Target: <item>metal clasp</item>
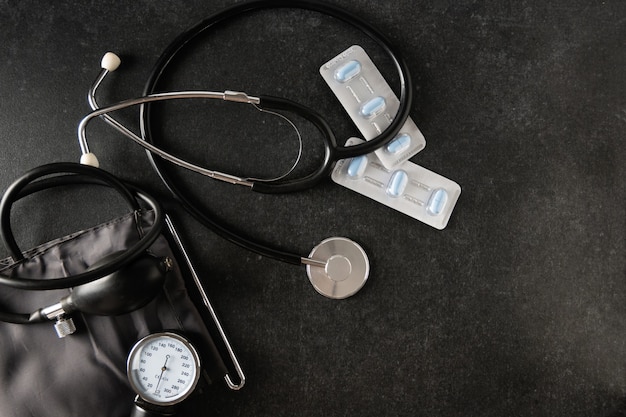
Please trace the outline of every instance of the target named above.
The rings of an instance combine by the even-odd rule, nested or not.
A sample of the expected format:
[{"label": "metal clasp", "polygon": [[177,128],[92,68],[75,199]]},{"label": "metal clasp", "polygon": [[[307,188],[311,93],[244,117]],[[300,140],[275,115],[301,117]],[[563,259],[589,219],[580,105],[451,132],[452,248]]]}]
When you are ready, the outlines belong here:
[{"label": "metal clasp", "polygon": [[260,104],[260,98],[251,96],[249,96],[245,93],[236,91],[226,90],[223,97],[225,101],[230,101],[243,103],[254,104]]}]

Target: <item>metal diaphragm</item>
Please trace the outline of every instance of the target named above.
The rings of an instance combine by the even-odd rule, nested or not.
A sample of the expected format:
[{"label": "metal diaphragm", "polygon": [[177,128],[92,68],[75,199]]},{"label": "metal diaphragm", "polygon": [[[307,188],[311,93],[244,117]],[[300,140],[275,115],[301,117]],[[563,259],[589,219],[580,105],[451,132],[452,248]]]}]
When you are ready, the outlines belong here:
[{"label": "metal diaphragm", "polygon": [[341,237],[333,237],[325,240],[311,250],[309,258],[325,262],[325,267],[306,265],[307,274],[311,283],[320,294],[333,299],[343,299],[351,296],[360,290],[366,282],[369,275],[369,260],[365,252],[360,245],[349,239]]}]

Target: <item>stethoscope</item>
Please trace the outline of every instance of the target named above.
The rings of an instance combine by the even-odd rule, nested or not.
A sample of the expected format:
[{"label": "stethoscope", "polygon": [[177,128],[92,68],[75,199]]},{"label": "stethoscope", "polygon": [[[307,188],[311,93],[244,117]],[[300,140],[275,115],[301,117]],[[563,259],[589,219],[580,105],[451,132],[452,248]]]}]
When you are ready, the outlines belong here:
[{"label": "stethoscope", "polygon": [[[318,292],[330,298],[340,299],[351,296],[363,286],[369,275],[369,260],[363,248],[352,240],[341,237],[332,237],[321,242],[306,256],[277,249],[259,241],[245,236],[207,213],[200,203],[182,189],[168,172],[165,161],[203,175],[232,184],[244,186],[261,193],[286,193],[304,190],[312,187],[327,178],[334,165],[338,160],[367,154],[391,141],[397,134],[408,117],[412,100],[412,87],[407,65],[387,39],[378,29],[347,11],[334,5],[311,1],[260,0],[235,5],[203,20],[178,36],[161,54],[146,83],[143,96],[100,107],[96,99],[96,92],[108,73],[115,70],[121,61],[113,54],[106,54],[102,62],[102,70],[90,89],[88,99],[93,112],[81,120],[78,129],[78,138],[81,151],[81,163],[98,167],[98,160],[89,148],[86,136],[86,127],[91,120],[100,116],[110,125],[146,150],[151,163],[160,178],[187,211],[202,224],[222,237],[240,246],[266,257],[297,265],[305,265],[310,281]],[[355,146],[338,146],[332,130],[323,118],[312,109],[288,99],[269,96],[252,96],[242,92],[184,91],[156,93],[159,81],[174,58],[192,40],[205,31],[229,20],[255,11],[271,8],[292,8],[309,10],[333,17],[358,29],[372,39],[388,54],[398,72],[400,81],[400,103],[398,112],[389,126],[376,138]],[[297,178],[289,178],[288,173],[272,179],[259,179],[242,177],[201,167],[177,157],[159,148],[152,133],[151,104],[160,101],[186,99],[192,98],[216,99],[253,105],[259,110],[284,117],[280,112],[290,112],[303,117],[312,123],[322,134],[325,154],[321,164],[312,172]],[[112,117],[110,113],[140,104],[140,136]]]}]

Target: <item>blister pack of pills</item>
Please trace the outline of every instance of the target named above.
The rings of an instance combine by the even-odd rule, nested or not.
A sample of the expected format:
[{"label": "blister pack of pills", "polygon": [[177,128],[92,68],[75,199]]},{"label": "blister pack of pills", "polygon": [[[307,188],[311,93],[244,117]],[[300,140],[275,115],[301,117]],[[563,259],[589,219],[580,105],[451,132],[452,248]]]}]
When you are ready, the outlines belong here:
[{"label": "blister pack of pills", "polygon": [[[411,162],[407,161],[392,169],[387,169],[381,162],[374,153],[353,158],[341,160],[337,163],[332,173],[332,179],[336,183],[359,193],[440,230],[446,227],[452,212],[461,192],[460,186],[455,182]],[[364,142],[357,138],[349,138],[345,146],[349,146]]]},{"label": "blister pack of pills", "polygon": [[[399,108],[399,101],[395,94],[364,50],[360,46],[354,45],[320,67],[320,73],[351,118],[365,139],[369,140],[374,138],[390,125]],[[385,146],[377,150],[376,153],[382,164],[389,169],[406,161],[425,147],[425,139],[414,122],[409,117],[396,137]]]}]

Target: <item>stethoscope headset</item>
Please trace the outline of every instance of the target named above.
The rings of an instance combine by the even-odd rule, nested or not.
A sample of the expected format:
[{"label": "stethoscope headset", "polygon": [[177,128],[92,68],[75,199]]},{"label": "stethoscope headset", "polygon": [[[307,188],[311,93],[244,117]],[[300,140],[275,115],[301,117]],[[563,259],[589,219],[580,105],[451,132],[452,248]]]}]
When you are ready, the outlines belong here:
[{"label": "stethoscope headset", "polygon": [[[159,203],[147,193],[125,183],[98,167],[98,160],[88,147],[85,130],[90,120],[100,117],[117,130],[147,150],[148,158],[159,177],[184,208],[199,222],[220,236],[235,244],[266,257],[296,265],[305,265],[310,280],[318,292],[330,298],[345,298],[352,295],[362,287],[369,275],[369,261],[365,251],[356,243],[340,236],[324,240],[306,256],[278,249],[239,233],[207,212],[194,197],[187,194],[167,170],[167,162],[218,180],[247,187],[256,192],[276,194],[307,190],[327,178],[337,160],[367,154],[387,144],[397,135],[409,115],[412,101],[412,85],[407,65],[398,52],[378,29],[340,7],[314,1],[260,0],[235,5],[203,20],[178,36],[161,54],[146,83],[143,96],[100,107],[96,100],[96,91],[108,73],[118,68],[119,58],[108,53],[102,61],[103,69],[90,89],[88,99],[93,111],[79,123],[78,132],[82,164],[64,163],[44,165],[27,172],[8,188],[0,203],[0,233],[15,262],[24,259],[10,229],[10,209],[14,202],[38,190],[69,184],[95,182],[108,185],[119,192],[134,211],[139,210],[142,202],[155,212],[154,224],[144,237],[126,251],[112,254],[85,272],[71,276],[44,280],[0,274],[0,284],[26,290],[44,290],[74,288],[71,294],[60,302],[28,314],[0,312],[0,321],[23,324],[59,319],[76,310],[92,314],[115,315],[134,310],[146,304],[160,289],[168,268],[168,261],[147,255],[147,250],[160,234],[165,216]],[[161,78],[170,64],[189,42],[205,31],[249,13],[271,8],[291,8],[308,10],[330,16],[361,31],[378,44],[390,58],[399,74],[400,84],[399,110],[391,123],[380,135],[365,143],[349,147],[338,145],[334,133],[326,121],[314,110],[288,99],[269,96],[251,96],[241,92],[184,91],[161,93],[156,92]],[[261,110],[284,117],[280,112],[290,112],[305,118],[315,126],[323,136],[324,156],[322,163],[313,171],[296,179],[285,175],[271,179],[244,178],[194,165],[160,149],[152,133],[151,103],[188,98],[218,99],[250,104]],[[141,135],[135,134],[108,113],[139,105]],[[148,281],[140,284],[142,291],[132,291],[128,276],[136,268],[145,268],[150,271]],[[137,298],[118,303],[111,301],[128,292],[135,292]],[[95,305],[99,306],[94,312],[89,308]]]},{"label": "stethoscope headset", "polygon": [[[162,181],[186,210],[203,225],[227,240],[260,255],[295,265],[305,265],[310,280],[318,292],[330,298],[346,298],[361,288],[369,275],[369,261],[363,249],[353,241],[343,238],[329,238],[314,248],[308,256],[282,250],[244,235],[218,219],[182,187],[168,169],[169,163],[218,180],[247,187],[256,192],[277,194],[306,190],[325,180],[338,160],[367,154],[390,142],[399,132],[409,115],[412,101],[412,85],[408,67],[396,49],[378,29],[348,11],[336,6],[314,1],[259,0],[235,5],[203,20],[181,34],[162,52],[150,74],[144,88],[143,96],[99,108],[96,99],[96,91],[108,73],[115,70],[121,61],[115,56],[105,55],[101,72],[89,91],[89,102],[94,111],[79,123],[78,133],[82,164],[98,166],[97,157],[89,150],[85,132],[87,123],[100,116],[110,125],[147,150],[149,160]],[[197,91],[157,92],[159,83],[169,66],[188,44],[207,31],[236,18],[261,10],[274,8],[291,8],[308,10],[330,16],[359,30],[379,45],[392,61],[400,79],[399,110],[389,126],[376,138],[355,146],[339,146],[331,127],[317,112],[292,100],[270,96],[251,96],[243,92],[227,91],[223,92]],[[195,165],[160,149],[153,133],[152,103],[187,98],[208,98],[250,104],[261,110],[272,113],[287,112],[301,116],[313,124],[323,136],[324,156],[320,165],[314,170],[298,178],[291,178],[285,175],[270,180],[245,178]],[[140,104],[140,135],[135,134],[108,113]]]}]

